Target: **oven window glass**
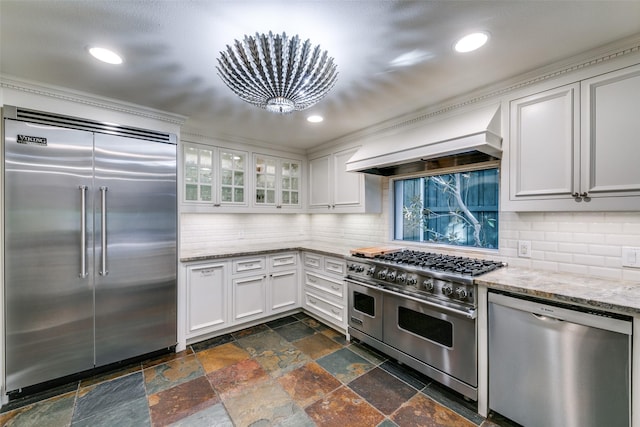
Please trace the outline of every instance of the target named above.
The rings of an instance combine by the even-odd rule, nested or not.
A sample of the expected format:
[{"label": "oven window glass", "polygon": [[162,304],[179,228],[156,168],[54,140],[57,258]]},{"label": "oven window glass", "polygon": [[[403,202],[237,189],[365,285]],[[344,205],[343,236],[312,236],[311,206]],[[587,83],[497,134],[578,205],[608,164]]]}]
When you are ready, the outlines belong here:
[{"label": "oven window glass", "polygon": [[402,307],[398,307],[398,326],[402,329],[434,342],[450,348],[453,346],[453,324],[449,322],[418,312]]},{"label": "oven window glass", "polygon": [[354,309],[375,318],[375,298],[369,295],[363,294],[353,290]]},{"label": "oven window glass", "polygon": [[398,240],[493,249],[498,249],[499,238],[498,234],[499,226],[499,171],[496,167],[487,169],[463,171],[458,172],[401,179],[395,180],[392,187],[394,191],[394,238]]}]

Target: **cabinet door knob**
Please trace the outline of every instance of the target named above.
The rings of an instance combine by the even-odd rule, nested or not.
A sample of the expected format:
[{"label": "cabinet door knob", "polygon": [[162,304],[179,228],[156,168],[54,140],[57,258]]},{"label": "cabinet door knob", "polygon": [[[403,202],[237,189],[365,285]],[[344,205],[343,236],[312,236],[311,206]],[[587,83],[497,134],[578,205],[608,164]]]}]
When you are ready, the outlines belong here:
[{"label": "cabinet door knob", "polygon": [[571,194],[575,199],[578,202],[584,201],[587,202],[591,200],[587,192],[579,193],[576,192]]}]

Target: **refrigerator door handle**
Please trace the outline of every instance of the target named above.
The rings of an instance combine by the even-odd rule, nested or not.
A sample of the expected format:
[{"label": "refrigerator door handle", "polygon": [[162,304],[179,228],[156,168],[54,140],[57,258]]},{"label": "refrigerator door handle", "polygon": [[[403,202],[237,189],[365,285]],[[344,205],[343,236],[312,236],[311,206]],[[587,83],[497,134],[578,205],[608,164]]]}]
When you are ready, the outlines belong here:
[{"label": "refrigerator door handle", "polygon": [[80,185],[79,187],[81,194],[81,208],[80,231],[80,246],[81,260],[80,272],[79,276],[82,278],[86,278],[88,275],[86,263],[86,249],[87,251],[86,242],[86,192],[88,187],[85,185]]},{"label": "refrigerator door handle", "polygon": [[103,186],[100,187],[101,197],[101,268],[99,272],[100,275],[105,276],[108,274],[107,267],[107,232],[106,228],[107,224],[106,211],[106,193],[109,187]]}]

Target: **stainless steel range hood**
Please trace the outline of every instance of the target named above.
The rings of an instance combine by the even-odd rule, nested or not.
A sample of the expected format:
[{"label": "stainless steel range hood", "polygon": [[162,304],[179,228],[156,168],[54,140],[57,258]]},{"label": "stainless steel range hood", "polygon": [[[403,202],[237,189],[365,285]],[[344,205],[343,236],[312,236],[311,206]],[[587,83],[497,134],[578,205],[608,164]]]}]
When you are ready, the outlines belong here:
[{"label": "stainless steel range hood", "polygon": [[500,133],[500,105],[493,105],[450,115],[436,120],[425,121],[409,128],[405,127],[370,140],[361,147],[347,163],[347,171],[358,172],[388,176],[493,160],[501,158],[502,152],[501,148],[502,140]]}]

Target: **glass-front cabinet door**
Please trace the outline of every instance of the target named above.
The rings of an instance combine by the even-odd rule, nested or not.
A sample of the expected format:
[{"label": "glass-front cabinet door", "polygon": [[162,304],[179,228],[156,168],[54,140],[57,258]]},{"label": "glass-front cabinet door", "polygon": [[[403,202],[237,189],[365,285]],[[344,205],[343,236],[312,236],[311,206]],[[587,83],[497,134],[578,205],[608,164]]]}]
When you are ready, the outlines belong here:
[{"label": "glass-front cabinet door", "polygon": [[301,184],[301,162],[297,160],[291,160],[272,157],[256,154],[254,158],[255,162],[255,197],[254,202],[255,206],[269,206],[279,208],[296,208],[301,206],[300,190]]},{"label": "glass-front cabinet door", "polygon": [[255,204],[259,206],[276,206],[276,190],[277,168],[277,159],[257,155],[256,160]]},{"label": "glass-front cabinet door", "polygon": [[247,157],[246,153],[233,151],[224,149],[219,149],[220,171],[220,204],[225,204],[246,205],[246,179]]},{"label": "glass-front cabinet door", "polygon": [[187,202],[212,202],[212,187],[213,183],[212,179],[213,175],[212,171],[213,165],[213,149],[209,148],[200,148],[196,146],[185,145],[184,150],[184,200]]},{"label": "glass-front cabinet door", "polygon": [[299,206],[300,170],[300,166],[299,162],[284,160],[282,160],[280,169],[281,173],[280,181],[281,185],[281,204],[288,206]]},{"label": "glass-front cabinet door", "polygon": [[190,204],[206,205],[215,207],[224,206],[247,206],[247,164],[248,154],[244,152],[196,144],[184,144],[184,187],[183,202]]}]

